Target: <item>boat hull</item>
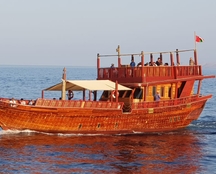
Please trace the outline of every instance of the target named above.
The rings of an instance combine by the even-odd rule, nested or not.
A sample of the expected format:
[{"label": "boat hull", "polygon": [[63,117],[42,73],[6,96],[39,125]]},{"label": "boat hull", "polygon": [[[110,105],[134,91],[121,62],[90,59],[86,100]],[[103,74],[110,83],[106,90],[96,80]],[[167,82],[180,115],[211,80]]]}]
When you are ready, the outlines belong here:
[{"label": "boat hull", "polygon": [[163,107],[147,108],[142,108],[134,109],[130,112],[122,113],[122,109],[114,108],[78,108],[74,107],[72,108],[52,107],[26,106],[19,105],[16,107],[11,107],[8,103],[0,101],[0,125],[3,130],[13,129],[14,130],[29,130],[52,133],[64,133],[87,134],[129,134],[138,133],[157,132],[174,130],[188,126],[192,121],[198,119],[204,107],[206,102],[211,96],[200,97],[199,100],[189,103]]}]

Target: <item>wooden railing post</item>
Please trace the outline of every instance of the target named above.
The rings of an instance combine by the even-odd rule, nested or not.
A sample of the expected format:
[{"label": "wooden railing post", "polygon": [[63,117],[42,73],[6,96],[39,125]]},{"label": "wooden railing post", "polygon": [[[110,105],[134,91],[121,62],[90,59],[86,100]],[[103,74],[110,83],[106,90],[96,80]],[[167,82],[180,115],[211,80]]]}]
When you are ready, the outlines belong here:
[{"label": "wooden railing post", "polygon": [[153,64],[153,54],[151,53],[150,56],[150,60],[152,66]]},{"label": "wooden railing post", "polygon": [[86,101],[85,93],[85,89],[83,89],[83,101]]},{"label": "wooden railing post", "polygon": [[195,48],[194,51],[194,64],[197,65],[198,65],[197,56],[197,52]]},{"label": "wooden railing post", "polygon": [[97,91],[94,91],[94,101],[98,100],[97,99]]},{"label": "wooden railing post", "polygon": [[42,90],[42,94],[41,98],[44,98],[44,90]]},{"label": "wooden railing post", "polygon": [[148,88],[148,86],[145,86],[144,89],[143,94],[144,92],[144,98],[143,96],[145,102],[147,98]]},{"label": "wooden railing post", "polygon": [[116,51],[118,54],[118,67],[121,67],[121,63],[120,50],[120,46],[119,44],[116,50]]},{"label": "wooden railing post", "polygon": [[163,64],[164,64],[163,61],[163,57],[161,52],[160,55],[160,59]]},{"label": "wooden railing post", "polygon": [[178,82],[176,82],[175,85],[175,100],[178,96]]},{"label": "wooden railing post", "polygon": [[173,96],[173,83],[171,83],[170,92],[169,90],[170,94],[170,99],[171,99],[175,98]]},{"label": "wooden railing post", "polygon": [[198,66],[198,75],[202,75],[202,66]]},{"label": "wooden railing post", "polygon": [[115,94],[116,98],[116,103],[118,103],[118,99],[119,95],[118,90],[118,81],[116,81],[115,86],[115,92],[116,96]]},{"label": "wooden railing post", "polygon": [[98,52],[97,57],[97,78],[99,78],[99,74],[100,62],[100,56]]},{"label": "wooden railing post", "polygon": [[91,96],[92,91],[90,89],[89,91],[89,101],[93,100],[92,99],[92,94]]},{"label": "wooden railing post", "polygon": [[170,59],[171,73],[171,77],[174,78],[175,72],[174,73],[174,69],[173,66],[174,68],[174,63],[173,54],[174,53],[170,52]]},{"label": "wooden railing post", "polygon": [[177,65],[180,65],[180,60],[179,56],[178,49],[176,49],[176,57]]},{"label": "wooden railing post", "polygon": [[174,53],[170,52],[170,66],[174,66],[173,54]]},{"label": "wooden railing post", "polygon": [[200,91],[202,80],[199,80],[198,84],[197,93],[199,95],[200,95]]},{"label": "wooden railing post", "polygon": [[144,67],[144,53],[142,50],[141,55],[141,74],[142,82],[146,81],[145,80]]}]

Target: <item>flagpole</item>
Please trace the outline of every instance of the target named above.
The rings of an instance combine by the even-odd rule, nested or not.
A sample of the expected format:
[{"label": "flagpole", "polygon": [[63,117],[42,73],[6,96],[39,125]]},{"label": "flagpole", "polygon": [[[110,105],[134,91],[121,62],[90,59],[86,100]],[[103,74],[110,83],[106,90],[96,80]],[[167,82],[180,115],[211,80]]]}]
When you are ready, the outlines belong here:
[{"label": "flagpole", "polygon": [[194,41],[195,45],[194,56],[195,65],[197,65],[198,64],[197,59],[197,50],[196,41],[197,43],[196,38],[196,32],[194,30]]},{"label": "flagpole", "polygon": [[195,50],[197,49],[196,44],[196,32],[194,30],[194,38]]}]

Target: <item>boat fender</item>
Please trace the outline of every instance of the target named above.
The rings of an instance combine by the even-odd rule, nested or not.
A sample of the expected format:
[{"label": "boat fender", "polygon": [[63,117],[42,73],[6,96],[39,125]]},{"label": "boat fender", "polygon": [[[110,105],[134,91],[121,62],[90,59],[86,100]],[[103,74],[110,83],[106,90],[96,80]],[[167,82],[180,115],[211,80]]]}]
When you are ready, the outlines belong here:
[{"label": "boat fender", "polygon": [[[112,97],[115,98],[116,98],[116,91],[114,89],[112,92]],[[119,92],[117,92],[117,98],[119,96]]]}]

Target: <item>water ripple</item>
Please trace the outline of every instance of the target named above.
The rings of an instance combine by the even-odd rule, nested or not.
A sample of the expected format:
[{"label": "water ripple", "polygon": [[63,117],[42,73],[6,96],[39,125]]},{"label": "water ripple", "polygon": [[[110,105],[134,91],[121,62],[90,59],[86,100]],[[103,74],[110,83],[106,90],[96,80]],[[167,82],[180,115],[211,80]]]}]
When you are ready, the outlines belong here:
[{"label": "water ripple", "polygon": [[[204,81],[201,90],[203,94],[213,94],[212,99],[207,102],[204,110],[199,119],[195,121],[186,128],[175,131],[149,134],[141,134],[137,131],[137,135],[118,135],[112,136],[92,134],[87,135],[79,134],[51,134],[26,130],[27,131],[0,131],[0,173],[96,173],[164,173],[168,174],[175,173],[213,173],[216,169],[216,152],[215,148],[216,144],[216,119],[215,114],[216,92],[215,83],[216,85],[216,79],[209,79]],[[62,71],[63,67],[8,67],[0,66],[0,72],[1,76],[0,81],[0,96],[5,97],[9,97],[34,99],[41,96],[41,90],[61,81]],[[96,72],[94,68],[85,68],[67,67],[67,79],[96,79]],[[61,93],[48,93],[44,96],[51,98],[58,98]],[[211,72],[207,70],[204,70],[206,75]],[[81,95],[81,93],[76,93],[75,96]]]}]

